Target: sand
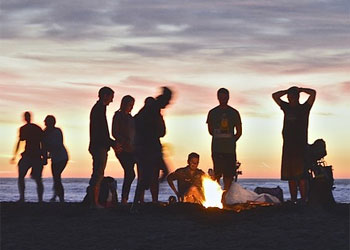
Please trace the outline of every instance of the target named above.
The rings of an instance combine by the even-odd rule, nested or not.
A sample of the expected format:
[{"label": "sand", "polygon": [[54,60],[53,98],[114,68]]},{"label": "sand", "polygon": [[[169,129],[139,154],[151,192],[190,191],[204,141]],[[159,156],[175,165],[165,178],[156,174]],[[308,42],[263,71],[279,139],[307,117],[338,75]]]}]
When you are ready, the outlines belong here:
[{"label": "sand", "polygon": [[33,203],[18,204],[11,202],[1,202],[1,250],[14,249],[114,249],[118,250],[131,249],[253,249],[277,249],[281,250],[310,249],[349,250],[349,212],[350,204],[338,204],[332,207],[321,207],[299,206],[288,204],[264,207],[245,206],[248,210],[237,211],[244,206],[237,206],[232,210],[221,210],[214,208],[206,209],[198,205],[186,204],[175,204],[167,206],[145,205],[140,214],[130,214],[127,207],[120,207],[112,209],[91,209],[83,206],[78,203],[45,203],[41,204]]}]

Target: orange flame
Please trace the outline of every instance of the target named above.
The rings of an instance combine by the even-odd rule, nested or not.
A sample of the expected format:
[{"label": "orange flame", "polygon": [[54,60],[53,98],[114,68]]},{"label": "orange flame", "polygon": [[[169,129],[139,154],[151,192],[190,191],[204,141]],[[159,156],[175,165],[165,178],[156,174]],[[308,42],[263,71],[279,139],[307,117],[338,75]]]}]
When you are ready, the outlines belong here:
[{"label": "orange flame", "polygon": [[202,185],[204,193],[205,200],[203,202],[203,206],[207,208],[210,207],[217,207],[222,209],[223,207],[221,200],[222,198],[223,191],[218,183],[207,176],[203,176],[202,179]]}]

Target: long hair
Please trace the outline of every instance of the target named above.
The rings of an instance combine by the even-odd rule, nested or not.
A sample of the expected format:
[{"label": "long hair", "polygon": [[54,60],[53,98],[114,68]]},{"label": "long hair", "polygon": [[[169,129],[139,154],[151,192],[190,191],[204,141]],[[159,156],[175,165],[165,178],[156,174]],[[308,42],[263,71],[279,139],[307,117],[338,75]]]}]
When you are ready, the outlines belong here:
[{"label": "long hair", "polygon": [[127,95],[123,97],[121,101],[120,108],[121,111],[125,111],[125,110],[127,106],[130,102],[134,102],[135,100],[132,96],[128,95]]}]

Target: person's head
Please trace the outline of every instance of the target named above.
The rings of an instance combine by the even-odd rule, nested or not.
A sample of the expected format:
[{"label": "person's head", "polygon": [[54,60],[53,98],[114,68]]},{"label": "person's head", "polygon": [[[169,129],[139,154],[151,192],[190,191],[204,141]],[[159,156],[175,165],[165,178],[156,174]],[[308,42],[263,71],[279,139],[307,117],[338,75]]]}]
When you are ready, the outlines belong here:
[{"label": "person's head", "polygon": [[193,170],[197,169],[197,168],[199,164],[199,154],[198,154],[194,152],[193,152],[189,154],[188,157],[187,163],[191,170]]},{"label": "person's head", "polygon": [[227,105],[229,98],[229,91],[225,88],[220,88],[217,92],[217,97],[220,105],[225,106]]},{"label": "person's head", "polygon": [[289,102],[291,105],[295,105],[299,103],[300,92],[298,87],[294,86],[290,88],[287,91],[287,98]]},{"label": "person's head", "polygon": [[162,87],[162,94],[157,97],[156,98],[159,104],[160,104],[160,108],[162,109],[166,107],[169,104],[172,97],[172,91],[167,87]]},{"label": "person's head", "polygon": [[123,97],[121,101],[120,108],[121,111],[126,113],[130,113],[133,108],[135,100],[132,96],[128,95],[127,95]]},{"label": "person's head", "polygon": [[30,123],[31,121],[31,113],[28,111],[26,111],[23,115],[24,120],[25,122]]},{"label": "person's head", "polygon": [[144,102],[144,105],[147,106],[151,105],[155,102],[155,98],[154,98],[150,96],[151,97],[147,97]]},{"label": "person's head", "polygon": [[56,122],[56,120],[54,116],[52,115],[47,115],[44,121],[46,127],[51,128],[53,128],[55,126]]},{"label": "person's head", "polygon": [[103,102],[104,105],[109,105],[109,103],[113,102],[114,95],[114,91],[110,88],[105,86],[106,87],[102,87],[99,91],[98,94],[99,100]]}]

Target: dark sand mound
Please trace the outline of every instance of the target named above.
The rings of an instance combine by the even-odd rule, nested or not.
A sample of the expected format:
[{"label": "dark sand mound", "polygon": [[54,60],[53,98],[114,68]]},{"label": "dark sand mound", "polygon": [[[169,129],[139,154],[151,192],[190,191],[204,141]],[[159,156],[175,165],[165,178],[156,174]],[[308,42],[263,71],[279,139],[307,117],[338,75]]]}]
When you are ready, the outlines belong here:
[{"label": "dark sand mound", "polygon": [[1,249],[122,249],[270,249],[288,250],[301,249],[324,249],[349,250],[349,204],[337,204],[329,208],[319,207],[295,206],[286,204],[278,206],[262,207],[240,206],[251,209],[238,212],[234,210],[205,209],[200,206],[189,204],[174,204],[170,206],[158,206],[150,204],[145,205],[140,214],[130,214],[127,206],[113,209],[90,209],[77,203],[60,204],[56,203],[26,203],[22,204],[12,203],[1,203]]}]

